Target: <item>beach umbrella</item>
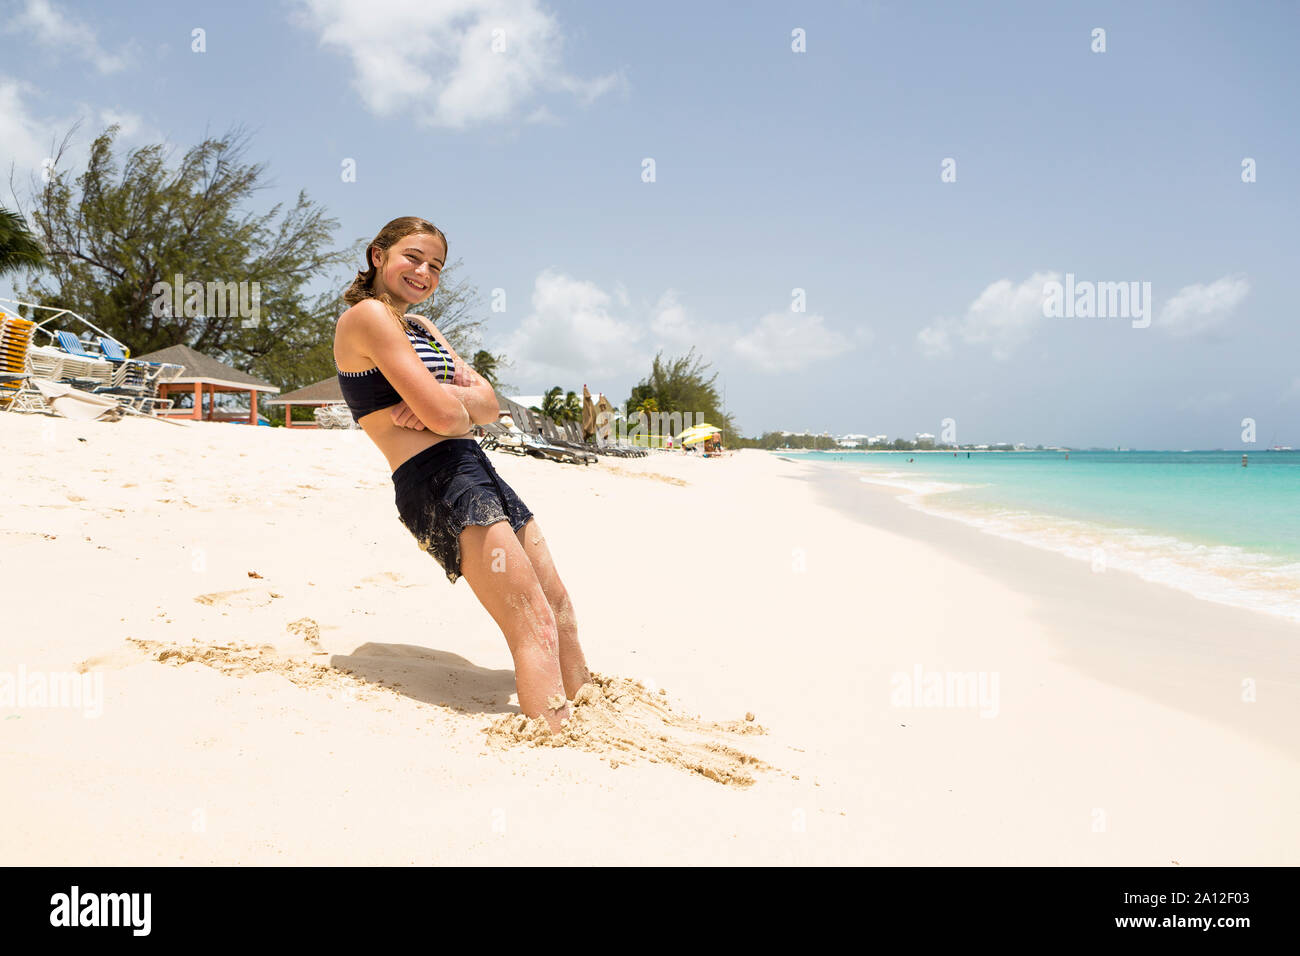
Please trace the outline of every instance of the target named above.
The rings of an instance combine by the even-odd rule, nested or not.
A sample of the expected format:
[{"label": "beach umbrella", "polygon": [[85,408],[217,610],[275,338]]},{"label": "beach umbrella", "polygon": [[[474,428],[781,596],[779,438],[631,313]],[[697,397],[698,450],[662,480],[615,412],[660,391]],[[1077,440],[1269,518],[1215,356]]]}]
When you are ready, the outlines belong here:
[{"label": "beach umbrella", "polygon": [[583,391],[581,425],[584,440],[595,433],[596,409],[587,385],[583,384]]},{"label": "beach umbrella", "polygon": [[699,424],[685,430],[675,437],[681,440],[683,444],[693,444],[707,439],[716,434],[720,433],[721,429],[708,424]]},{"label": "beach umbrella", "polygon": [[611,424],[615,417],[615,411],[614,407],[603,393],[597,393],[598,398],[593,399],[586,385],[584,385],[584,396],[582,426],[585,438],[596,434],[598,441],[603,442],[610,440]]}]

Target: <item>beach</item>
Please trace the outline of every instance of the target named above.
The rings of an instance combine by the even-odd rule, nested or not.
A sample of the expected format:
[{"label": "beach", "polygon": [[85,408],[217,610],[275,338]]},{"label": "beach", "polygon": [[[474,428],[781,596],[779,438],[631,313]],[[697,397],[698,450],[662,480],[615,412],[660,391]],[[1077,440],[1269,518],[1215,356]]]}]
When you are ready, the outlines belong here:
[{"label": "beach", "polygon": [[[2,862],[46,865],[345,864],[801,864],[1296,865],[1300,838],[1300,626],[1274,616],[1218,603],[908,508],[897,490],[755,449],[713,459],[665,455],[576,466],[489,452],[493,464],[534,512],[576,608],[580,636],[590,667],[605,680],[584,745],[546,746],[516,731],[511,660],[503,637],[464,582],[453,586],[398,522],[387,466],[362,433],[133,420],[105,424],[13,414],[0,416],[8,497],[1,526],[7,628],[0,663],[14,700],[0,699]],[[82,699],[35,702],[40,692],[73,683]]]}]

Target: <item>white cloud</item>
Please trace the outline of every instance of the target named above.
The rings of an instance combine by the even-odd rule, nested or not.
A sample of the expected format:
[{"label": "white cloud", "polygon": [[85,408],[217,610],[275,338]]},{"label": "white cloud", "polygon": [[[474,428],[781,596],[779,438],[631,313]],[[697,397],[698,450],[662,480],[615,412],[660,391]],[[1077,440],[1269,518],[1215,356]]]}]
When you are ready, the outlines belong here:
[{"label": "white cloud", "polygon": [[78,15],[58,8],[49,0],[27,0],[21,12],[11,19],[6,32],[28,34],[47,50],[71,52],[76,58],[93,65],[100,74],[110,74],[124,69],[130,62],[129,52],[110,53],[101,47],[93,31]]},{"label": "white cloud", "polygon": [[611,296],[592,283],[547,270],[536,277],[532,299],[532,311],[501,345],[525,383],[584,380],[592,381],[611,376],[625,376],[632,370],[633,362],[644,362],[643,348],[637,347],[645,332],[635,322],[611,314]]},{"label": "white cloud", "polygon": [[[0,77],[0,142],[13,163],[16,181],[25,181],[27,172],[38,174],[45,158],[50,155],[50,145],[56,133],[54,124],[38,119],[28,114],[25,100],[33,91],[29,84]],[[7,178],[10,169],[6,163],[6,168],[0,171]]]},{"label": "white cloud", "polygon": [[[563,92],[574,96],[585,105],[622,82],[614,73],[588,81],[565,73],[561,61],[563,38],[556,20],[534,0],[368,0],[362,4],[345,0],[301,0],[302,10],[296,21],[319,35],[321,45],[338,49],[350,57],[355,72],[354,84],[365,105],[378,116],[398,116],[426,126],[459,128],[511,119],[544,92]],[[549,122],[552,114],[544,105],[529,110],[524,121]],[[504,51],[494,52],[494,42],[504,42]]]},{"label": "white cloud", "polygon": [[1222,324],[1249,293],[1250,285],[1245,275],[1233,275],[1221,278],[1209,284],[1195,284],[1184,287],[1166,302],[1157,317],[1155,325],[1179,336],[1198,334]]},{"label": "white cloud", "polygon": [[552,113],[547,106],[543,105],[536,108],[524,118],[524,122],[528,124],[547,125],[560,125],[560,119]]},{"label": "white cloud", "polygon": [[152,129],[146,130],[145,122],[140,115],[130,112],[110,108],[98,110],[98,114],[101,127],[105,128],[116,123],[120,127],[116,143],[135,143],[147,138],[151,142],[160,141],[164,138],[160,132]]},{"label": "white cloud", "polygon": [[563,382],[639,379],[647,373],[652,357],[661,350],[670,358],[685,356],[691,348],[715,369],[726,359],[735,359],[766,373],[798,370],[870,342],[873,334],[863,327],[846,336],[827,327],[822,315],[774,311],[747,328],[737,323],[708,322],[695,319],[669,288],[649,310],[634,310],[621,282],[611,295],[591,282],[546,270],[535,281],[530,314],[499,345],[515,364],[521,387],[535,388]]},{"label": "white cloud", "polygon": [[[58,168],[65,171],[79,171],[85,167],[91,142],[106,126],[116,123],[121,127],[115,146],[128,148],[145,140],[160,141],[164,138],[159,131],[147,126],[139,115],[122,110],[109,108],[97,109],[83,103],[78,105],[75,113],[58,117],[37,116],[29,107],[29,103],[38,93],[30,84],[0,75],[0,149],[12,165],[14,184],[25,187],[32,177],[41,177],[43,166],[80,118],[82,124],[69,143]],[[7,162],[0,170],[0,182],[8,191],[10,167]],[[12,205],[15,197],[7,196],[6,205]]]},{"label": "white cloud", "polygon": [[928,357],[934,358],[950,355],[952,351],[952,330],[955,324],[955,320],[939,318],[930,325],[923,328],[917,333],[917,341],[919,349]]},{"label": "white cloud", "polygon": [[918,332],[917,343],[922,352],[931,357],[951,354],[954,338],[971,345],[988,345],[995,359],[1006,359],[1030,336],[1043,315],[1044,287],[1049,281],[1060,281],[1060,273],[1035,273],[1028,279],[1018,284],[1006,279],[996,281],[987,286],[968,307],[964,315],[958,318],[939,318]]},{"label": "white cloud", "polygon": [[689,320],[685,308],[678,302],[674,290],[668,290],[661,297],[654,310],[650,323],[650,327],[653,334],[674,344],[692,341],[698,337],[698,331]]},{"label": "white cloud", "polygon": [[754,328],[737,339],[734,345],[735,352],[759,370],[769,372],[797,371],[807,368],[818,361],[833,357],[854,347],[854,342],[848,337],[826,326],[824,317],[817,314],[786,311],[769,313],[760,318]]}]

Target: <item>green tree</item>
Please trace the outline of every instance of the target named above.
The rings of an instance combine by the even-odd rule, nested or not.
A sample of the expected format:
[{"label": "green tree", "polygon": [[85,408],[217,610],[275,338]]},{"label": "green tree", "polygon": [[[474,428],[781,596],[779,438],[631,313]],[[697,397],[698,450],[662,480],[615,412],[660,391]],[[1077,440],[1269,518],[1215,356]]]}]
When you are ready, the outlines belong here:
[{"label": "green tree", "polygon": [[695,355],[693,347],[686,355],[679,358],[664,360],[661,353],[655,355],[650,373],[635,386],[627,402],[629,415],[634,415],[645,407],[647,401],[653,400],[655,412],[700,415],[705,421],[722,429],[724,446],[728,444],[736,432],[732,417],[724,413],[715,384],[717,373],[705,377],[711,365]]},{"label": "green tree", "polygon": [[17,272],[23,269],[35,270],[41,268],[45,262],[44,250],[31,233],[26,222],[21,215],[0,206],[0,276]]},{"label": "green tree", "polygon": [[497,369],[499,362],[498,357],[486,350],[479,349],[474,354],[471,364],[475,371],[495,388],[499,388],[497,374]]},{"label": "green tree", "polygon": [[[63,139],[45,185],[32,184],[33,220],[48,257],[46,275],[26,291],[29,299],[82,313],[137,354],[182,343],[287,387],[298,387],[332,372],[332,338],[338,292],[309,295],[307,284],[347,258],[327,248],[337,223],[301,191],[292,206],[277,204],[262,212],[250,208],[254,193],[263,186],[266,164],[244,162],[248,136],[238,129],[192,146],[175,164],[166,144],[151,144],[127,152],[119,163],[113,145],[119,129],[113,124],[92,143],[85,170],[75,177],[59,166],[73,132]],[[178,276],[205,289],[196,297],[167,295]],[[250,315],[254,289],[260,290],[255,317]],[[236,286],[244,297],[239,305],[234,304]],[[224,302],[212,295],[219,285]]]},{"label": "green tree", "polygon": [[647,399],[653,397],[654,393],[653,386],[644,382],[633,387],[625,405],[629,416],[634,417],[642,407],[642,403]]},{"label": "green tree", "polygon": [[560,422],[563,410],[562,387],[554,386],[544,393],[540,410],[543,415]]},{"label": "green tree", "polygon": [[570,422],[581,423],[582,403],[580,396],[570,389],[566,394],[560,386],[554,386],[544,394],[540,412],[557,423],[565,423]]},{"label": "green tree", "polygon": [[571,390],[566,393],[563,409],[565,417],[564,421],[580,424],[582,419],[582,398],[574,391]]}]

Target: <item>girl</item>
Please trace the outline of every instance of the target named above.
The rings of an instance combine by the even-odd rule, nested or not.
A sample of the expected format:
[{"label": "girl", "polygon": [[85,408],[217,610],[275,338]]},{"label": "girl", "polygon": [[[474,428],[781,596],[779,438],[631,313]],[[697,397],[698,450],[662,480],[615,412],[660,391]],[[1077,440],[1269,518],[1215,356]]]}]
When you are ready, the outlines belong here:
[{"label": "girl", "polygon": [[498,421],[499,407],[494,389],[458,356],[432,322],[406,312],[429,297],[437,286],[449,250],[445,235],[434,224],[417,217],[401,217],[387,224],[367,248],[367,265],[342,296],[350,307],[337,319],[334,358],[344,399],[360,426],[385,455],[392,470],[398,516],[420,545],[436,559],[453,584],[462,575],[504,634],[513,657],[520,710],[528,717],[544,715],[553,732],[569,717],[568,702],[590,677],[578,640],[573,607],[531,511],[499,475],[470,432],[472,425]]}]

